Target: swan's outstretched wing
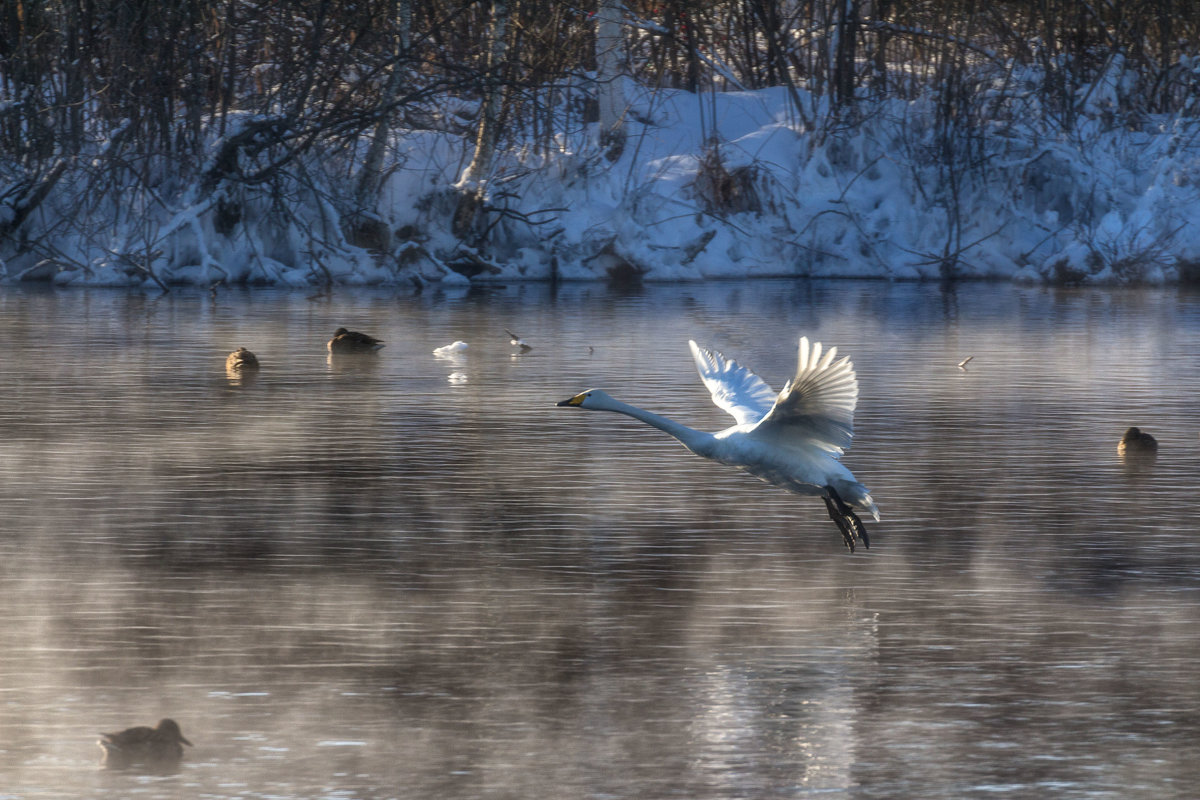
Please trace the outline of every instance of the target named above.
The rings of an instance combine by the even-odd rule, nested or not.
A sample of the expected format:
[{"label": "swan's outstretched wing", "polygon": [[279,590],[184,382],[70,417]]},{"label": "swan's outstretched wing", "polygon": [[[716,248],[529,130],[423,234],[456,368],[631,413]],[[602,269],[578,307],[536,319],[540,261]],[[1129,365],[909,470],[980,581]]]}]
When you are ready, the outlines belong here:
[{"label": "swan's outstretched wing", "polygon": [[688,341],[703,383],[711,393],[713,402],[720,408],[731,414],[739,424],[754,424],[763,419],[776,401],[777,394],[760,378],[748,369],[714,351],[699,347],[695,341]]},{"label": "swan's outstretched wing", "polygon": [[806,336],[800,338],[797,374],[778,395],[773,406],[749,435],[786,447],[816,447],[839,456],[851,444],[853,433],[853,418],[858,392],[858,385],[853,366],[848,357],[835,361],[837,347],[831,347],[823,355],[821,343],[810,344]]}]

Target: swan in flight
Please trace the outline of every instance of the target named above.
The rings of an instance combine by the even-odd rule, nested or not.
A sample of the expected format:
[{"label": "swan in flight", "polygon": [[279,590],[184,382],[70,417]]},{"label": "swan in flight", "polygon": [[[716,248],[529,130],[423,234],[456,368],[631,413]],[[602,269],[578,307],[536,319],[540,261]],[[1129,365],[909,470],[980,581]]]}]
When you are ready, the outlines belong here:
[{"label": "swan in flight", "polygon": [[701,378],[717,406],[734,416],[736,425],[715,433],[700,432],[667,418],[617,400],[599,389],[585,391],[556,404],[563,407],[610,411],[633,417],[673,436],[694,454],[740,468],[767,482],[798,494],[822,497],[849,550],[854,553],[856,539],[869,548],[869,535],[854,509],[867,512],[878,522],[880,513],[868,491],[838,459],[851,442],[858,387],[853,365],[847,356],[836,361],[836,346],[823,352],[821,344],[800,337],[797,373],[778,394],[756,374],[720,354],[689,342]]}]

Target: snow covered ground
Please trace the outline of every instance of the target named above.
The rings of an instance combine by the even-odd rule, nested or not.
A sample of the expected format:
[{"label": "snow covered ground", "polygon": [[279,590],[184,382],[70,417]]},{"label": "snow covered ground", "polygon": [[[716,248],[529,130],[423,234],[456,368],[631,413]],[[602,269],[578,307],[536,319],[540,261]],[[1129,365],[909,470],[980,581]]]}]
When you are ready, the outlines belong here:
[{"label": "snow covered ground", "polygon": [[[240,219],[222,229],[214,200],[187,193],[127,209],[85,236],[68,224],[55,242],[61,258],[31,260],[9,254],[0,271],[10,279],[47,278],[61,284],[102,285],[248,283],[281,285],[410,283],[533,280],[620,280],[679,281],[768,276],[826,276],[896,279],[993,278],[1062,284],[1158,284],[1200,280],[1200,125],[1188,117],[1143,118],[1136,127],[1114,124],[1105,87],[1092,87],[1070,130],[1048,130],[1031,78],[1028,91],[1006,91],[987,125],[957,139],[945,137],[929,99],[860,105],[856,116],[831,126],[832,114],[819,108],[809,118],[826,120],[819,129],[807,127],[784,90],[698,94],[628,85],[627,138],[618,158],[610,161],[596,144],[594,128],[558,136],[551,151],[510,147],[500,154],[485,190],[491,225],[483,242],[468,247],[451,230],[459,177],[471,154],[471,137],[455,132],[397,130],[378,214],[390,235],[375,243],[347,236],[346,212],[335,200],[348,194],[353,166],[332,157],[308,162],[319,188],[295,190],[286,216],[270,210],[279,200],[239,190]],[[57,191],[68,198],[72,184],[65,180]],[[48,211],[38,224],[55,226]]]},{"label": "snow covered ground", "polygon": [[[1105,127],[1102,104],[1070,134],[1049,138],[1016,115],[995,125],[980,145],[986,168],[954,172],[932,154],[936,144],[931,109],[895,101],[862,120],[835,131],[806,133],[791,112],[784,90],[697,95],[679,91],[641,91],[631,84],[630,136],[618,161],[609,164],[587,141],[565,142],[558,157],[532,166],[512,157],[493,180],[492,190],[511,193],[516,211],[553,221],[525,232],[515,228],[499,279],[525,278],[604,279],[623,266],[660,281],[767,276],[823,276],[903,279],[992,278],[1069,283],[1157,283],[1173,281],[1200,259],[1200,160],[1199,127],[1193,121],[1151,120],[1141,131]],[[452,162],[440,171],[401,170],[392,177],[387,211],[395,222],[430,231],[439,227],[413,200],[455,179]],[[430,163],[415,141],[409,163]]]}]

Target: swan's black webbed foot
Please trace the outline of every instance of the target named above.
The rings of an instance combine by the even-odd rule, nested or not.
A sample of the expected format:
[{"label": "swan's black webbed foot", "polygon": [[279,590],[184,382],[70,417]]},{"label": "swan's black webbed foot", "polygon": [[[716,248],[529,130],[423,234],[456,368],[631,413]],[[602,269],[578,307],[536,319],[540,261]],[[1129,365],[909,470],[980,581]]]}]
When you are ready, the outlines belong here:
[{"label": "swan's black webbed foot", "polygon": [[840,513],[834,501],[829,496],[822,497],[826,504],[830,517],[837,525],[843,537],[845,544],[852,554],[855,550],[855,539],[853,529],[848,526],[844,515]]},{"label": "swan's black webbed foot", "polygon": [[828,494],[823,497],[825,501],[830,517],[837,525],[846,545],[852,554],[855,550],[855,540],[860,538],[865,548],[870,549],[869,538],[865,526],[849,506],[845,504],[832,486],[826,486]]}]

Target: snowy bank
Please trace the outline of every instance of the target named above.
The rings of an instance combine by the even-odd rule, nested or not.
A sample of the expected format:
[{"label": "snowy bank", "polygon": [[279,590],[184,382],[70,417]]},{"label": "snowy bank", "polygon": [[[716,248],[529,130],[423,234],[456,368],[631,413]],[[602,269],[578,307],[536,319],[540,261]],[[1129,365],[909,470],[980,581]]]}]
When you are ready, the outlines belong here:
[{"label": "snowy bank", "polygon": [[[273,120],[248,117],[209,146],[214,159],[195,182],[170,189],[130,189],[122,204],[93,208],[87,225],[75,218],[87,171],[67,165],[22,235],[48,240],[49,246],[24,250],[10,243],[0,249],[0,276],[8,280],[47,280],[66,285],[150,285],[237,283],[291,286],[455,283],[522,280],[687,281],[737,277],[821,276],[912,280],[994,278],[1062,284],[1157,284],[1200,279],[1200,129],[1195,117],[1147,116],[1136,126],[1113,124],[1105,91],[1094,90],[1066,132],[1045,124],[1032,76],[1027,91],[1007,91],[986,127],[969,139],[947,141],[929,98],[862,103],[835,125],[805,126],[784,89],[699,94],[627,84],[626,142],[614,161],[600,150],[594,125],[556,136],[552,150],[514,143],[499,153],[482,192],[481,225],[468,242],[452,223],[461,194],[455,184],[472,152],[471,135],[452,126],[393,131],[379,207],[366,217],[349,206],[351,168],[362,153],[311,151],[289,163],[270,186],[234,182],[217,167],[231,140],[242,146],[238,175],[249,173],[271,142]],[[14,207],[0,196],[0,222],[13,219]]]}]

